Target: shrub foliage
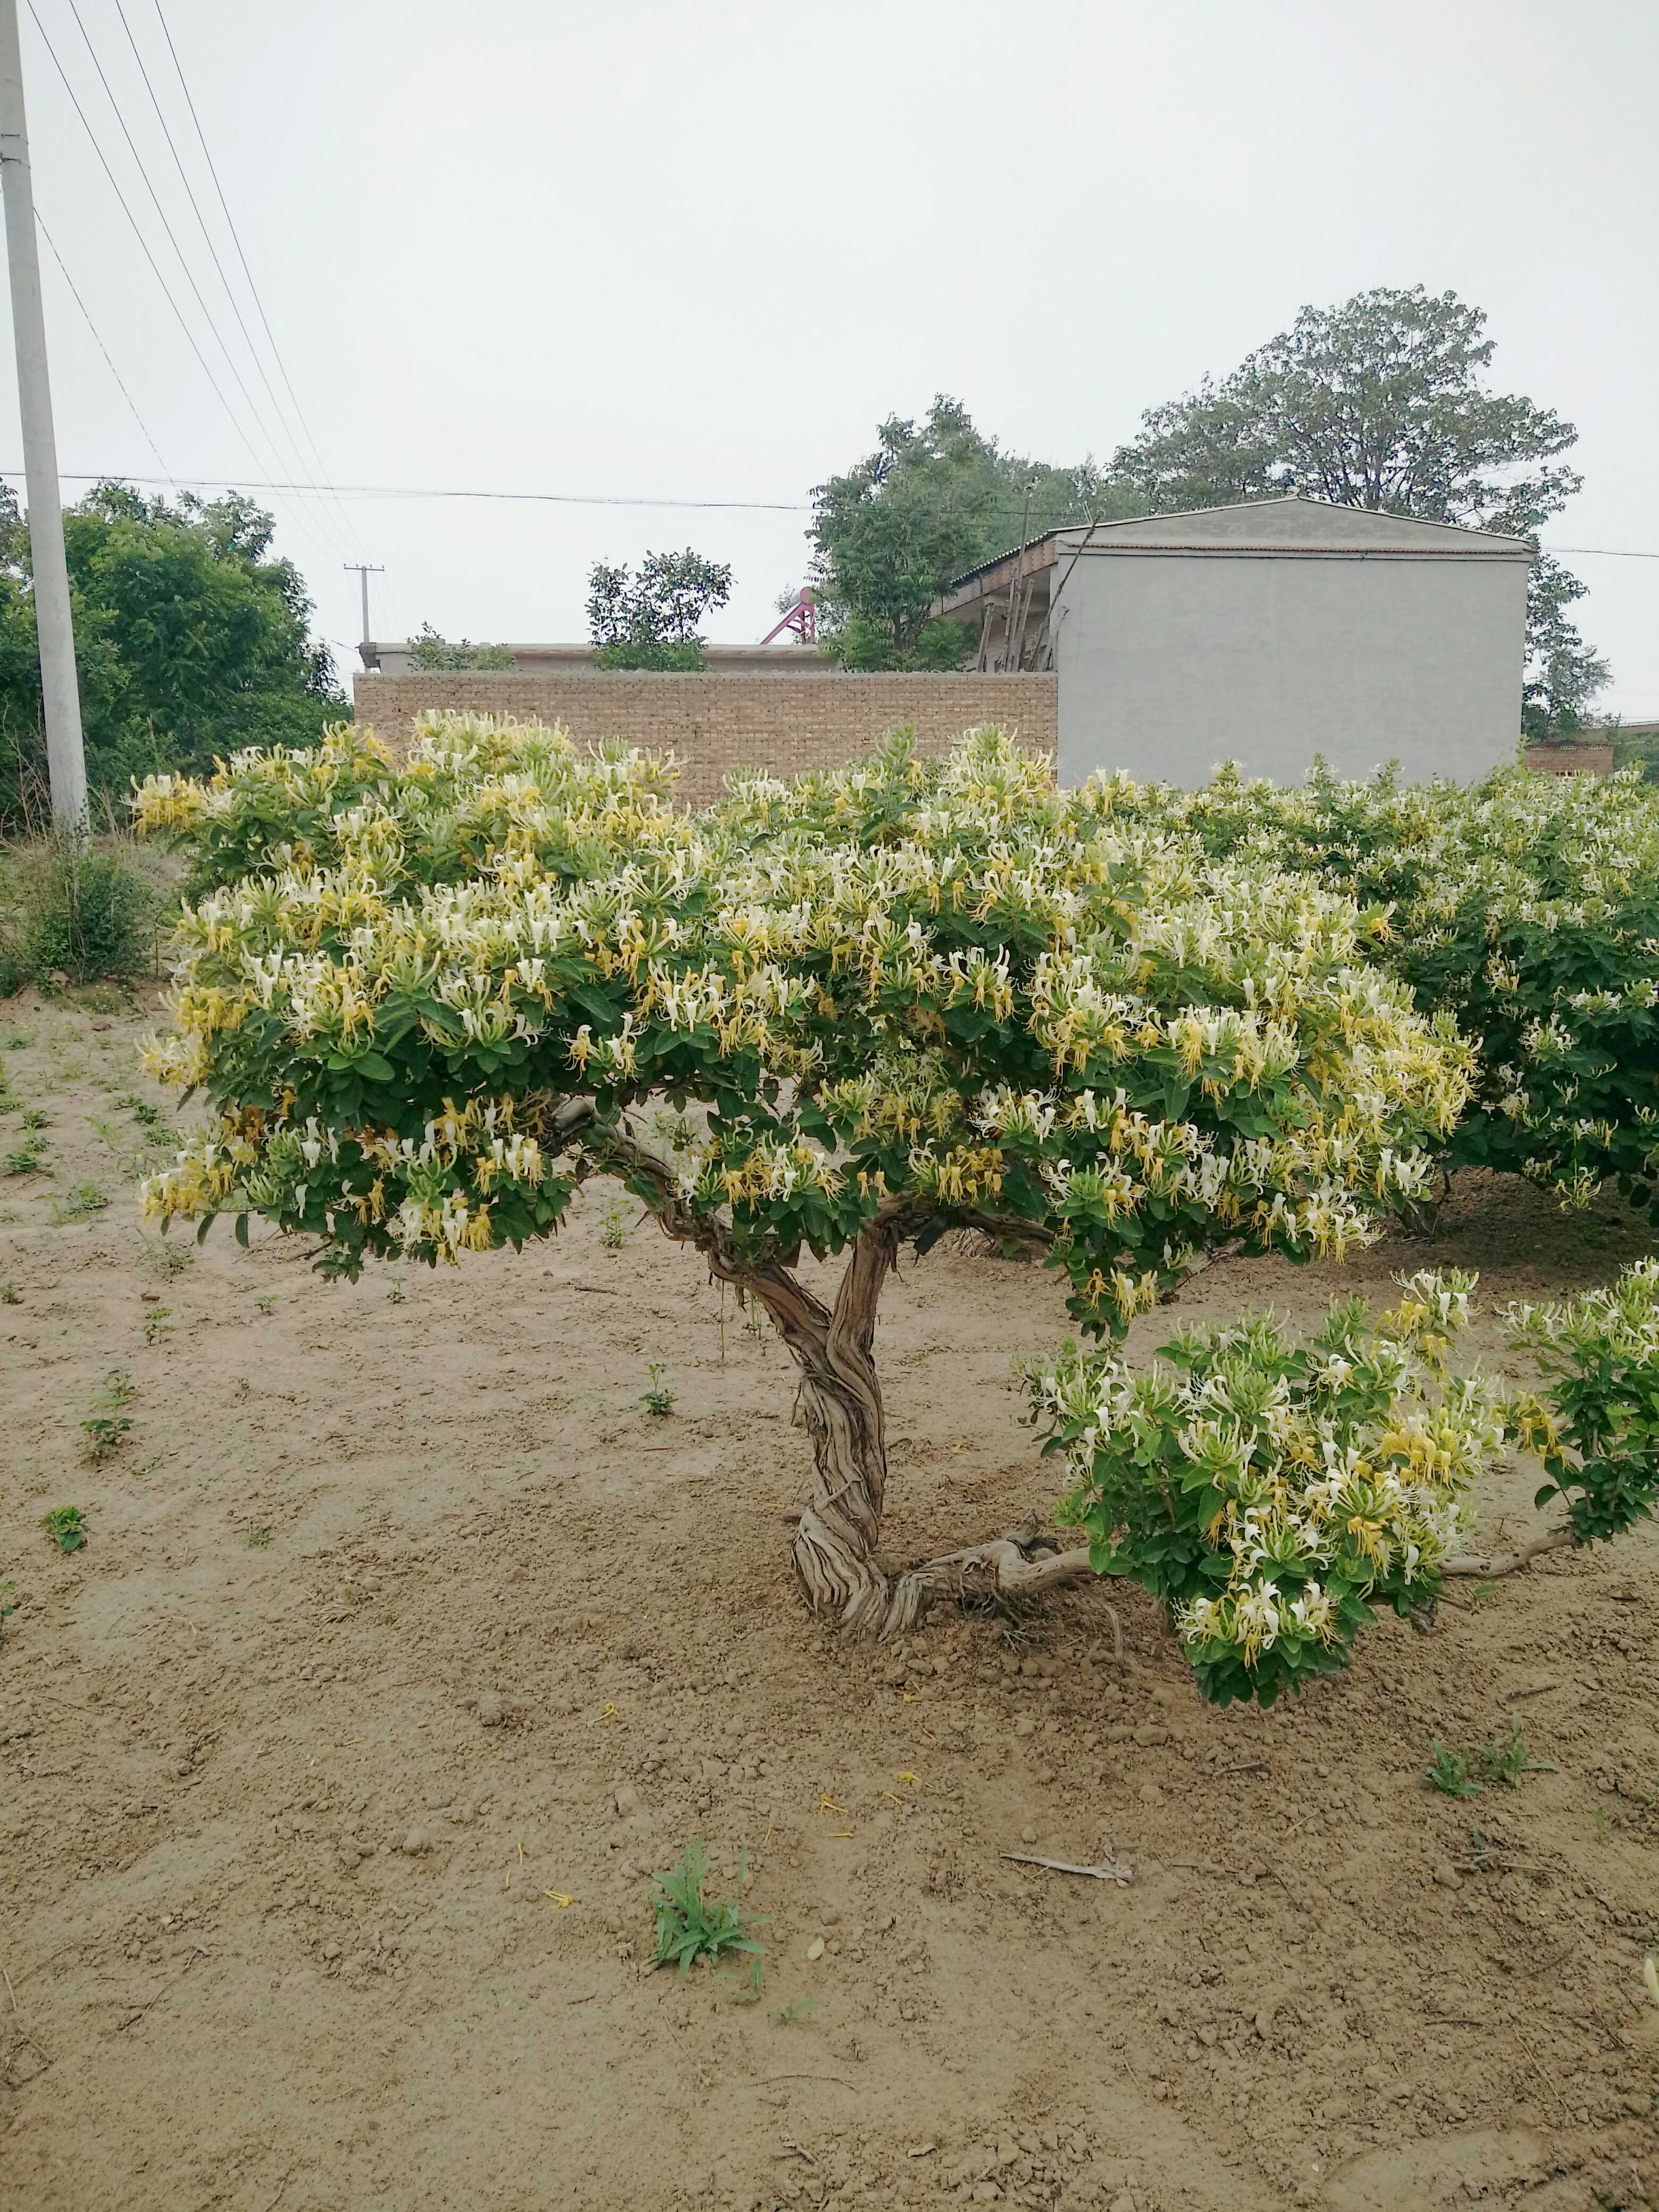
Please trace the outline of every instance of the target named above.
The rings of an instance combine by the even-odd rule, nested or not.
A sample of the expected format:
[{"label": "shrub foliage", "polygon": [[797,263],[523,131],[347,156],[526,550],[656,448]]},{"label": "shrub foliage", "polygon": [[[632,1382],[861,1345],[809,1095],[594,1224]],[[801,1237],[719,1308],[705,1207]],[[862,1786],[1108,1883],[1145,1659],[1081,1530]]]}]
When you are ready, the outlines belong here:
[{"label": "shrub foliage", "polygon": [[1455,1019],[1479,1048],[1474,1096],[1446,1152],[1447,1163],[1522,1173],[1583,1205],[1607,1181],[1650,1209],[1659,1206],[1659,799],[1634,774],[1612,778],[1533,775],[1512,768],[1470,787],[1450,782],[1403,787],[1392,774],[1348,783],[1317,772],[1303,788],[1282,789],[1226,769],[1195,793],[1110,785],[1126,816],[1170,834],[1189,834],[1213,861],[1253,860],[1292,871],[1353,897],[1365,913],[1380,956],[1411,988],[1420,1011]]},{"label": "shrub foliage", "polygon": [[1113,1352],[1066,1345],[1058,1358],[1023,1369],[1033,1419],[1045,1425],[1072,1477],[1060,1517],[1087,1530],[1095,1568],[1133,1580],[1161,1601],[1205,1696],[1221,1703],[1252,1697],[1263,1705],[1348,1662],[1355,1636],[1385,1603],[1403,1616],[1435,1598],[1447,1559],[1462,1545],[1474,1481],[1507,1449],[1532,1447],[1550,1474],[1535,1503],[1566,1498],[1565,1520],[1537,1547],[1607,1540],[1654,1512],[1659,1486],[1659,1261],[1632,1265],[1615,1286],[1556,1305],[1510,1307],[1505,1317],[1511,1340],[1536,1354],[1547,1390],[1506,1395],[1480,1372],[1453,1373],[1449,1346],[1468,1322],[1475,1278],[1455,1270],[1400,1278],[1401,1301],[1376,1322],[1362,1299],[1337,1300],[1319,1334],[1296,1343],[1268,1316],[1176,1335],[1148,1372],[1132,1373]]},{"label": "shrub foliage", "polygon": [[[850,769],[781,782],[743,776],[707,811],[677,809],[671,763],[615,746],[581,755],[556,730],[434,717],[400,764],[362,732],[334,729],[318,750],[240,753],[206,784],[152,777],[136,803],[140,826],[184,836],[198,893],[181,925],[172,1035],[155,1048],[158,1072],[209,1093],[216,1117],[144,1191],[152,1217],[253,1215],[320,1240],[325,1267],[355,1273],[367,1255],[433,1261],[550,1233],[586,1176],[614,1172],[724,1277],[762,1298],[804,1372],[819,1480],[796,1537],[796,1566],[813,1598],[850,1624],[888,1630],[916,1613],[919,1584],[896,1605],[874,1558],[885,1464],[871,1340],[875,1299],[900,1243],[974,1224],[1048,1249],[1085,1329],[1117,1333],[1223,1239],[1291,1255],[1339,1254],[1373,1233],[1376,1212],[1418,1195],[1467,1096],[1467,1054],[1413,1008],[1406,985],[1367,962],[1368,931],[1346,896],[1255,857],[1215,861],[1127,817],[1110,787],[1058,790],[1049,764],[988,731],[926,763],[903,737]],[[639,1110],[653,1100],[696,1113],[690,1146],[671,1158],[652,1152]],[[799,1255],[853,1252],[832,1311],[790,1273]]]},{"label": "shrub foliage", "polygon": [[1491,1388],[1480,1378],[1452,1378],[1443,1358],[1451,1334],[1467,1322],[1471,1277],[1413,1277],[1398,1307],[1374,1324],[1363,1299],[1340,1300],[1317,1336],[1296,1343],[1269,1316],[1176,1336],[1148,1372],[1133,1373],[1115,1356],[1070,1347],[1054,1366],[1026,1370],[1032,1407],[1066,1455],[1073,1480],[1061,1516],[1087,1529],[1097,1569],[1130,1577],[1164,1601],[1206,1695],[1223,1703],[1253,1694],[1262,1703],[1346,1662],[1355,1634],[1382,1601],[1405,1613],[1431,1592],[1433,1571],[1458,1537],[1460,1509],[1473,1479],[1501,1449],[1505,1431]]}]

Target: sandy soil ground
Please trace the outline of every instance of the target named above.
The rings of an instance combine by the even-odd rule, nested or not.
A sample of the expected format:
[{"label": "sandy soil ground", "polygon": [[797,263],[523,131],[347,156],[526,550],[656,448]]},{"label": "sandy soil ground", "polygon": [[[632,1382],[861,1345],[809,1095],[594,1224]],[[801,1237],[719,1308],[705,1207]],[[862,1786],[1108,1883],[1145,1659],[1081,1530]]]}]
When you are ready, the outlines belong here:
[{"label": "sandy soil ground", "polygon": [[[364,2205],[502,2211],[988,2204],[1130,2212],[1523,2205],[1540,2212],[1659,2203],[1659,2013],[1643,1996],[1642,1955],[1659,1947],[1659,1656],[1652,1534],[1449,1600],[1431,1635],[1388,1620],[1349,1674],[1272,1715],[1203,1708],[1147,1601],[1116,1589],[1128,1654],[1115,1662],[1103,1589],[1069,1595],[1024,1631],[952,1614],[898,1651],[839,1650],[805,1620],[786,1574],[784,1519],[806,1464],[786,1357],[672,1247],[600,1189],[556,1247],[329,1287],[274,1243],[160,1245],[137,1221],[131,1164],[156,1140],[132,1109],[141,1009],[83,1001],[0,1005],[0,1048],[19,1105],[0,1121],[0,1152],[39,1139],[46,1170],[0,1176],[0,1574],[18,1601],[0,1649],[0,2202],[80,2212],[351,2212]],[[1050,1492],[1008,1380],[1009,1358],[1064,1333],[1060,1296],[1041,1271],[936,1250],[887,1292],[878,1340],[890,1394],[895,1549],[936,1550],[1005,1527]],[[1526,1188],[1468,1178],[1432,1243],[1381,1248],[1342,1273],[1234,1261],[1195,1282],[1183,1304],[1198,1314],[1271,1301],[1297,1317],[1429,1257],[1479,1266],[1488,1302],[1605,1280],[1642,1241],[1617,1210],[1567,1220]],[[765,1989],[745,2006],[726,1978],[650,1973],[649,1877],[698,1835],[766,1926]],[[1516,1713],[1546,1771],[1463,1804],[1422,1781],[1429,1746],[1489,1740]],[[83,1458],[82,1426],[112,1370],[131,1375],[130,1433],[101,1464]],[[1122,1887],[1009,1863],[1018,1851],[1133,1865]],[[1488,1534],[1522,1525],[1529,1483],[1518,1473],[1485,1503]],[[82,1507],[89,1540],[61,1556],[39,1524],[60,1504]],[[678,1401],[660,1420],[639,1405],[654,1362]]]}]

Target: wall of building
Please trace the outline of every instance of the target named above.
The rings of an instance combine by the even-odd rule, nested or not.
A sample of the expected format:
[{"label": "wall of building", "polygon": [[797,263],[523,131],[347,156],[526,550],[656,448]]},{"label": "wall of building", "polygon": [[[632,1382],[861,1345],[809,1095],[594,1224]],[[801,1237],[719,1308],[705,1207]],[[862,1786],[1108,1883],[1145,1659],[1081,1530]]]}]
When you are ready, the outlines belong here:
[{"label": "wall of building", "polygon": [[1054,676],[854,675],[828,672],[799,677],[595,672],[541,676],[509,672],[465,672],[394,676],[362,672],[354,680],[356,719],[394,744],[405,738],[414,718],[428,709],[456,709],[560,723],[579,744],[617,736],[640,746],[673,749],[682,766],[684,795],[697,803],[715,798],[728,769],[750,766],[787,776],[805,769],[843,765],[899,725],[913,725],[922,751],[940,754],[966,730],[994,721],[1016,732],[1025,744],[1052,752],[1057,743],[1057,691]]},{"label": "wall of building", "polygon": [[1195,786],[1226,758],[1279,782],[1301,782],[1316,751],[1342,775],[1364,775],[1395,757],[1409,781],[1443,775],[1468,780],[1516,756],[1520,725],[1527,561],[1512,556],[1305,553],[1260,556],[1205,552],[1083,554],[1068,574],[1054,629],[1061,781],[1074,784],[1095,769],[1124,768],[1137,777]]}]

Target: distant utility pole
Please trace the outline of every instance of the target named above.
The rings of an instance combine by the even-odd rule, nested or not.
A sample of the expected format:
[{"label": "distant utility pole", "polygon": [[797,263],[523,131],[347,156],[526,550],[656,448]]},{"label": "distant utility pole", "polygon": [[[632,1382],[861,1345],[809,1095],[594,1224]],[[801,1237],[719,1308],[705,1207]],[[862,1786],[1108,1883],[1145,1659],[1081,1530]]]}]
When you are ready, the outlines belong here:
[{"label": "distant utility pole", "polygon": [[16,0],[0,0],[0,164],[17,366],[34,602],[53,815],[57,823],[76,837],[84,837],[87,827],[86,771],[50,388],[26,122]]},{"label": "distant utility pole", "polygon": [[[371,574],[385,573],[383,564],[345,563],[342,565],[348,573],[357,573],[360,576],[362,593],[362,641],[366,645],[373,641],[370,625],[368,577]],[[5,0],[0,0],[0,4],[5,4]]]}]

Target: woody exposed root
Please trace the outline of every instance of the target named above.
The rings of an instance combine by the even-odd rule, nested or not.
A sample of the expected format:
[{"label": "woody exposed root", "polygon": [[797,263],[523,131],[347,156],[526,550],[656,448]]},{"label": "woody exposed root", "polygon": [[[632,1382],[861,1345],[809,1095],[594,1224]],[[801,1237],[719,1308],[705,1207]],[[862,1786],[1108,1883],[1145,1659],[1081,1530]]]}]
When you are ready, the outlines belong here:
[{"label": "woody exposed root", "polygon": [[1571,1530],[1559,1527],[1510,1553],[1462,1556],[1446,1560],[1442,1571],[1447,1577],[1470,1577],[1490,1580],[1522,1570],[1537,1558],[1569,1545],[1571,1540]]}]

